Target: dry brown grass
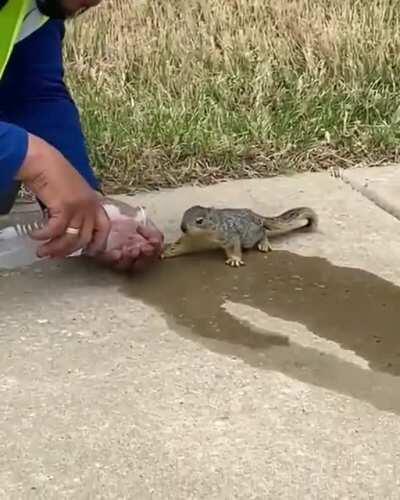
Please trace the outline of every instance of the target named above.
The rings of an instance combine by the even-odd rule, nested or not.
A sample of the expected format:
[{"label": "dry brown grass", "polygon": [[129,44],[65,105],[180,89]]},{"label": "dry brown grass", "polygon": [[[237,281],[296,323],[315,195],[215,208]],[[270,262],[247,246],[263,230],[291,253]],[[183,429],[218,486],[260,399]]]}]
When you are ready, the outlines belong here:
[{"label": "dry brown grass", "polygon": [[400,10],[396,1],[380,0],[372,2],[352,0],[195,0],[147,1],[105,0],[102,5],[69,26],[66,48],[69,81],[82,112],[94,163],[106,180],[124,188],[165,186],[195,181],[211,182],[219,178],[267,175],[284,171],[322,168],[340,160],[346,165],[371,159],[396,158],[398,141],[400,56]]}]

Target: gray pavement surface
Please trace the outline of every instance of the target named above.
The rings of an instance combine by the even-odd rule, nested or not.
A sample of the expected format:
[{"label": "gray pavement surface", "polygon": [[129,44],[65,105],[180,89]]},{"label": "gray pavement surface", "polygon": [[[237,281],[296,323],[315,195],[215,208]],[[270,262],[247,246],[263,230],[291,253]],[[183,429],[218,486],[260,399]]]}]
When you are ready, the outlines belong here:
[{"label": "gray pavement surface", "polygon": [[[0,498],[9,499],[272,499],[398,499],[400,490],[400,326],[400,222],[348,182],[322,174],[306,174],[292,177],[229,182],[205,188],[191,187],[118,199],[130,204],[143,204],[170,240],[179,234],[179,220],[183,210],[194,203],[221,206],[247,206],[271,216],[295,205],[311,205],[320,215],[320,229],[315,233],[301,233],[271,242],[276,250],[267,256],[257,252],[246,253],[246,266],[237,270],[226,267],[222,253],[215,252],[161,262],[148,272],[135,276],[118,275],[77,258],[58,263],[40,262],[21,269],[0,271]],[[384,186],[385,168],[367,173],[371,186]],[[390,186],[397,180],[392,167],[387,168]]]},{"label": "gray pavement surface", "polygon": [[341,173],[341,178],[355,189],[387,212],[400,219],[400,199],[399,195],[400,185],[399,166],[396,164],[392,165],[379,166],[368,168],[359,168],[343,170]]}]

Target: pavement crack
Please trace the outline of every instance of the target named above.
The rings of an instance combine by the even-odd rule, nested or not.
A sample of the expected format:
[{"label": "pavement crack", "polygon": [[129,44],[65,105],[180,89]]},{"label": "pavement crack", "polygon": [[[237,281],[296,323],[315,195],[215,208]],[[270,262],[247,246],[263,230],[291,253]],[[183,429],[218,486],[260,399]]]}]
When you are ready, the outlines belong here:
[{"label": "pavement crack", "polygon": [[366,199],[382,210],[396,219],[400,221],[400,210],[394,205],[386,200],[382,199],[374,190],[369,188],[368,180],[358,181],[347,177],[346,172],[349,169],[345,169],[338,167],[330,167],[328,171],[330,176],[341,181],[345,184],[350,186],[352,189],[360,194]]}]

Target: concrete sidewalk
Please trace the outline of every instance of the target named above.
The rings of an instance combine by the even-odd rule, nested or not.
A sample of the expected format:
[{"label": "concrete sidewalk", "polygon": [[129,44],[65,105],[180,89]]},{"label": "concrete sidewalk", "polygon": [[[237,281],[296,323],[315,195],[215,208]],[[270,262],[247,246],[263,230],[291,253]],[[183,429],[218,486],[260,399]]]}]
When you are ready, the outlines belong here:
[{"label": "concrete sidewalk", "polygon": [[[272,242],[276,251],[266,256],[257,252],[246,253],[246,267],[230,269],[219,252],[161,262],[149,272],[134,277],[118,276],[77,258],[61,263],[38,263],[24,269],[0,272],[0,306],[2,319],[0,341],[0,499],[202,499],[332,499],[343,498],[398,499],[400,488],[398,461],[400,456],[400,221],[383,209],[387,188],[397,182],[396,170],[381,168],[375,170],[346,172],[345,181],[320,174],[224,183],[206,188],[192,187],[119,199],[132,204],[142,203],[170,240],[177,235],[181,211],[193,204],[246,206],[271,216],[295,205],[310,205],[320,215],[320,230],[313,234],[302,233]],[[367,174],[376,198],[359,192]]]}]

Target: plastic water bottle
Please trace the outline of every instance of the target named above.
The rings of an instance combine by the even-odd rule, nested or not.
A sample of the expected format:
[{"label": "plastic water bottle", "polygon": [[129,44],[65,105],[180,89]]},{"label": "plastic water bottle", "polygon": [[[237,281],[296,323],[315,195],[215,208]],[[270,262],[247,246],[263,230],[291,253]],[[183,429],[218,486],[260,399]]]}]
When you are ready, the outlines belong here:
[{"label": "plastic water bottle", "polygon": [[[29,234],[34,230],[43,227],[47,220],[46,215],[39,209],[18,212],[20,211],[13,212],[6,216],[0,216],[0,269],[13,269],[30,265],[44,258],[38,258],[36,254],[38,246],[43,243],[32,239]],[[110,204],[105,204],[104,208],[109,217],[115,221],[127,219],[138,223],[145,226],[150,226],[152,222],[148,219],[145,207],[137,207],[136,212],[129,216],[123,215],[117,206]],[[107,248],[113,247],[114,233],[112,228],[107,243]],[[84,250],[78,250],[67,257],[74,257],[84,254]]]},{"label": "plastic water bottle", "polygon": [[[44,222],[41,212],[36,211],[34,212],[19,214],[11,214],[5,217],[0,217],[0,269],[12,269],[29,265],[39,260],[36,254],[37,248],[40,243],[34,240],[30,237],[30,233],[34,230],[41,227]],[[26,219],[21,221],[18,219]]]}]

